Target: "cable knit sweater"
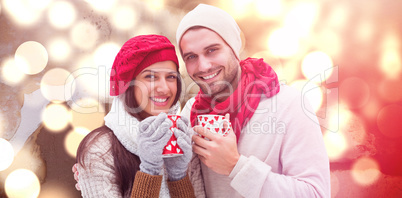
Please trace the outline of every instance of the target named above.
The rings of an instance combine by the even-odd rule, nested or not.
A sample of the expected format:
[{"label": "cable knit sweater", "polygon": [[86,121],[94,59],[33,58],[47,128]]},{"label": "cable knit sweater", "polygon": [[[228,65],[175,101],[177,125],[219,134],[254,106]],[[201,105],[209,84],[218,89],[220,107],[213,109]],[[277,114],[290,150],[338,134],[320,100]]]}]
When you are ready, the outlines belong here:
[{"label": "cable knit sweater", "polygon": [[[202,170],[207,197],[228,197],[232,198],[243,197],[330,197],[330,179],[329,162],[319,124],[313,110],[301,93],[293,88],[282,84],[279,93],[270,99],[263,96],[256,111],[246,126],[242,129],[237,146],[241,156],[229,176],[219,175],[202,164]],[[184,117],[190,117],[190,112],[194,99],[188,101],[181,114]]]},{"label": "cable knit sweater", "polygon": [[[111,143],[109,137],[106,135],[101,135],[90,147],[84,159],[84,164],[89,166],[85,168],[79,165],[77,167],[79,174],[79,184],[81,188],[82,197],[129,197],[129,194],[121,195],[118,184],[114,183],[115,178],[114,165],[114,159],[111,150]],[[135,118],[131,116],[125,111],[123,105],[117,96],[112,103],[111,110],[105,118],[105,125],[112,130],[114,134],[122,145],[129,151],[137,156],[137,134],[139,121]],[[198,197],[205,197],[202,177],[200,171],[200,165],[199,160],[193,160],[197,158],[194,158],[190,163],[188,172],[193,186],[195,195]],[[184,190],[179,188],[173,183],[167,182],[167,174],[164,168],[160,174],[161,180],[160,188],[158,187],[154,189],[160,190],[159,197],[171,197],[169,191],[169,186],[177,191]],[[140,183],[152,183],[156,177],[150,177],[143,173],[138,175],[141,179],[137,179],[137,174],[135,183],[141,181]],[[170,192],[174,194],[178,192]],[[171,110],[176,112],[176,109]]]}]

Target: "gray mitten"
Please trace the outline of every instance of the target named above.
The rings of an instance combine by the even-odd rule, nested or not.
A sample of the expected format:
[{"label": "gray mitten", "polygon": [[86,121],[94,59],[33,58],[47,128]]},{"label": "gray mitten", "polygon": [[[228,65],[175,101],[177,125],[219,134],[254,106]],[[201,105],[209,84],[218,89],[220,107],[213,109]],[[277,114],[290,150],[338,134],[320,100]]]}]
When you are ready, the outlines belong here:
[{"label": "gray mitten", "polygon": [[174,135],[175,135],[177,139],[177,143],[183,151],[184,154],[181,156],[168,158],[164,158],[165,166],[168,173],[168,177],[170,181],[177,181],[182,179],[186,176],[189,163],[192,157],[193,152],[192,151],[190,132],[188,125],[188,121],[186,118],[182,117],[176,120],[177,128],[174,129]]},{"label": "gray mitten", "polygon": [[140,170],[145,173],[152,175],[159,175],[161,171],[163,164],[162,152],[164,147],[169,140],[172,135],[172,133],[169,128],[172,126],[172,121],[168,119],[166,113],[161,113],[157,116],[153,116],[149,117],[142,121],[139,126],[138,143],[138,155],[141,161]]}]

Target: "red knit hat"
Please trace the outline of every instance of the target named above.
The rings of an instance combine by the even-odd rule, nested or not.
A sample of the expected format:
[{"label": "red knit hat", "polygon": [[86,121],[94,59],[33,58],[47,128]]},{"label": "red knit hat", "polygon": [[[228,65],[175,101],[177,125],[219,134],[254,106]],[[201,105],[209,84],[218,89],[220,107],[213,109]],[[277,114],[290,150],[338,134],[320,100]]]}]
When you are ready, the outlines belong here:
[{"label": "red knit hat", "polygon": [[110,95],[115,96],[119,95],[125,92],[129,86],[131,81],[144,69],[149,66],[155,63],[169,60],[174,62],[178,68],[179,67],[178,60],[176,54],[174,45],[165,37],[160,35],[141,35],[132,38],[127,41],[122,47],[116,57],[113,64],[111,73],[110,78]]}]

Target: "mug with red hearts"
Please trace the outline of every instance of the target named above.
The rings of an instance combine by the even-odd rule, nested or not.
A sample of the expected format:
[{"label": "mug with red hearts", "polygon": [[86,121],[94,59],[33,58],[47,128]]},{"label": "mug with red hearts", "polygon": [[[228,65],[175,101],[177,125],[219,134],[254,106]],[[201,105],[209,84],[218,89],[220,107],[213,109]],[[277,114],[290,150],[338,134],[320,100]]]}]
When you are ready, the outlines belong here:
[{"label": "mug with red hearts", "polygon": [[[174,157],[178,156],[183,155],[183,151],[182,150],[177,143],[177,140],[174,134],[173,134],[164,148],[162,154],[164,158],[169,157]],[[179,117],[180,119],[180,116],[178,115],[168,115],[168,119],[170,119],[173,123],[173,124],[170,128],[170,129],[173,133],[173,129],[176,128],[177,128],[176,122]]]},{"label": "mug with red hearts", "polygon": [[221,134],[219,135],[225,136],[228,134],[230,127],[231,129],[231,124],[229,120],[224,117],[226,116],[221,115],[207,114],[205,115],[198,115],[197,117],[198,125],[199,125],[206,128],[210,131],[214,133]]}]

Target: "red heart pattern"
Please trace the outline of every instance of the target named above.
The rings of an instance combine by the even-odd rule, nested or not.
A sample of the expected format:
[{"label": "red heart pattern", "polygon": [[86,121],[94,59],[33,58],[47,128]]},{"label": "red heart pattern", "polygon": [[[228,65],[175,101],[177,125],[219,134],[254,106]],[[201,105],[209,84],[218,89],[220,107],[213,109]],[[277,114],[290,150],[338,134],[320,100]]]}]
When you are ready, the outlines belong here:
[{"label": "red heart pattern", "polygon": [[[177,143],[177,139],[173,134],[164,148],[164,149],[162,153],[164,157],[172,157],[183,154],[183,152]],[[173,129],[176,128],[177,128],[176,122],[179,117],[180,119],[180,116],[178,115],[168,115],[168,117],[173,123],[172,127],[170,127],[170,129],[173,133]]]},{"label": "red heart pattern", "polygon": [[[217,133],[221,135],[225,136],[228,134],[229,130],[232,126],[230,122],[231,121],[226,120],[224,116],[220,115],[199,115],[198,118],[199,124],[203,127],[207,128],[210,131],[214,133]],[[224,127],[224,123],[226,123],[229,122],[228,126],[230,126],[227,128],[222,128]]]}]

